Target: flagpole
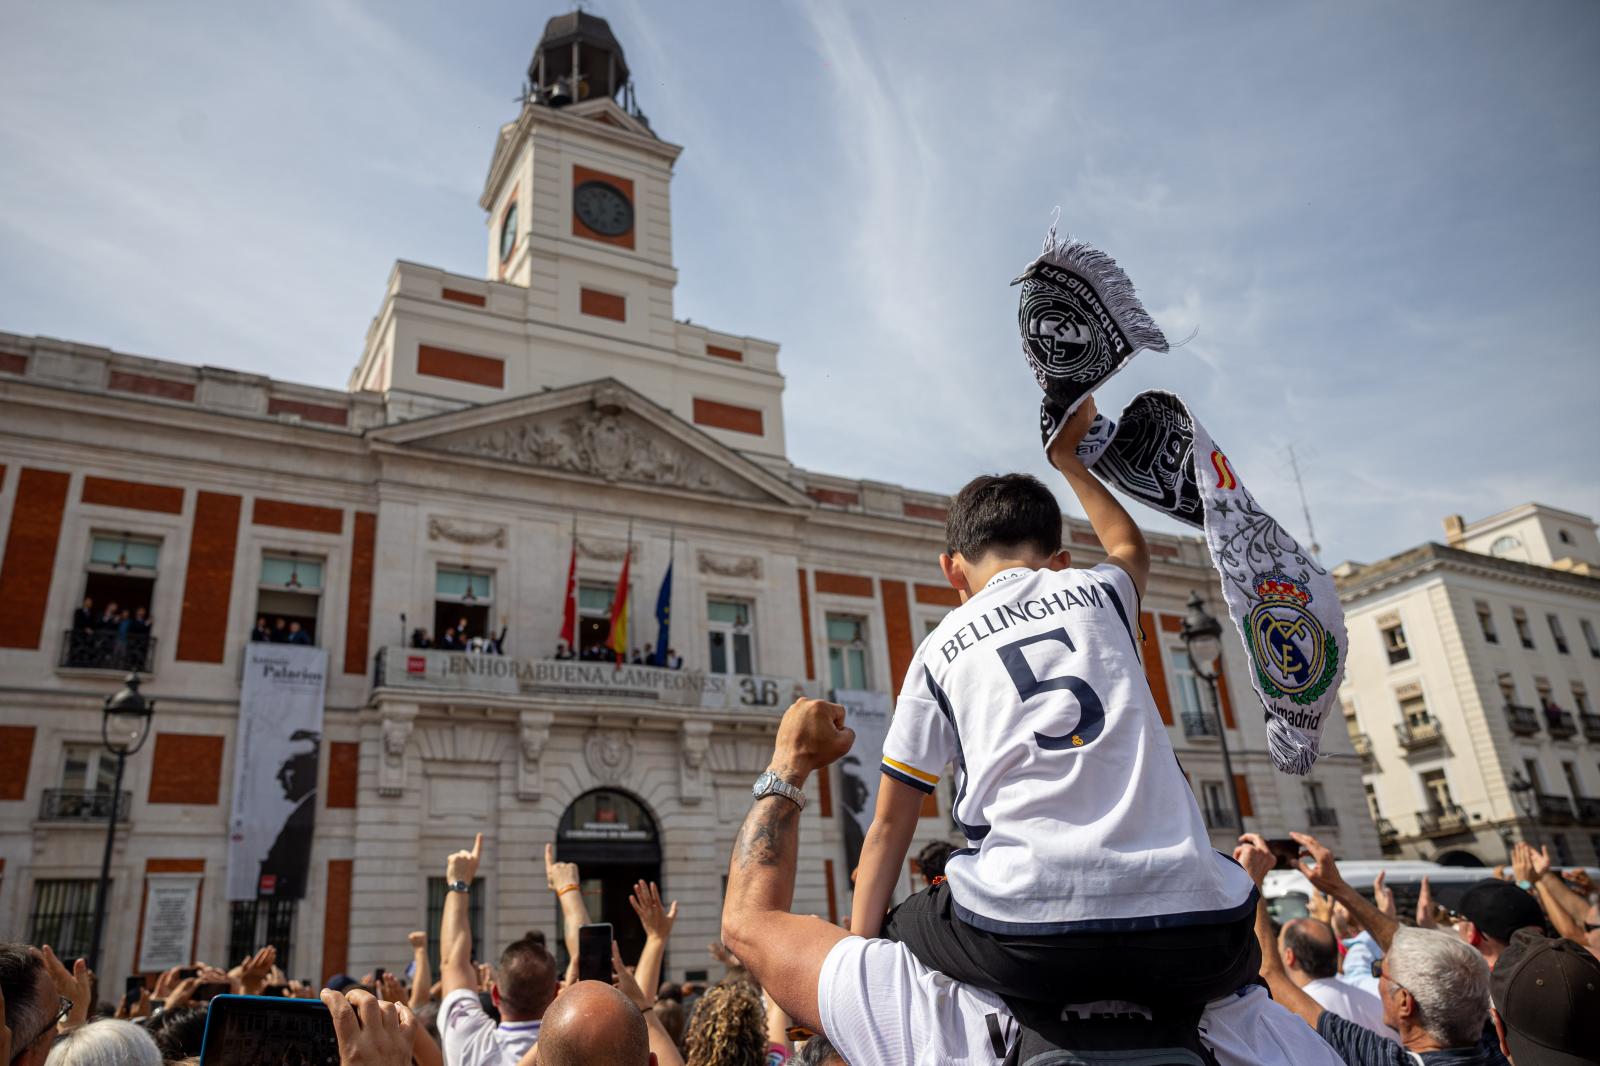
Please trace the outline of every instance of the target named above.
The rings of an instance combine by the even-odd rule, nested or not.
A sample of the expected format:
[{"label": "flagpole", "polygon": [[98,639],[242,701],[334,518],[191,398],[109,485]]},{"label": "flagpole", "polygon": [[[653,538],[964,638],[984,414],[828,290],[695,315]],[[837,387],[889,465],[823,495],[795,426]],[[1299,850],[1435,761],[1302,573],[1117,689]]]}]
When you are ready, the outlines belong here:
[{"label": "flagpole", "polygon": [[[667,572],[668,585],[667,590],[667,597],[669,616],[669,636],[670,634],[670,608],[673,593],[672,582],[675,560],[675,524],[670,527],[669,542],[669,556]],[[667,649],[664,645],[656,648],[657,665],[665,667],[669,665],[667,658]]]}]

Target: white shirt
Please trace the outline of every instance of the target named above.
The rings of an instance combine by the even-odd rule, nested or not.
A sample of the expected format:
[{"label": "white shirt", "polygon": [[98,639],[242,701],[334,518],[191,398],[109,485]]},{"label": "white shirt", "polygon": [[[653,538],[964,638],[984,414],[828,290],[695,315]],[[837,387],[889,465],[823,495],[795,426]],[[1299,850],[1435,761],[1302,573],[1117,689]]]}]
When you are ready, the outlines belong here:
[{"label": "white shirt", "polygon": [[502,1023],[497,1026],[483,1009],[476,990],[457,989],[445,996],[441,1004],[438,1020],[445,1066],[515,1066],[538,1039],[540,1021]]},{"label": "white shirt", "polygon": [[932,792],[946,763],[955,762],[959,784],[952,814],[971,845],[952,854],[945,868],[958,917],[976,927],[1001,934],[1044,935],[1080,930],[1147,929],[1234,921],[1250,913],[1254,886],[1239,865],[1212,849],[1196,801],[1177,763],[1139,659],[1137,590],[1122,568],[1104,563],[1090,570],[1005,570],[948,615],[918,649],[905,680],[884,746],[882,772],[923,792]]},{"label": "white shirt", "polygon": [[[903,944],[848,936],[833,947],[822,965],[818,989],[819,1011],[824,1033],[850,1066],[993,1066],[1004,1058],[995,1054],[987,1016],[995,1014],[1007,1047],[1016,1039],[1016,1024],[998,997],[923,967]],[[1208,1005],[1199,1024],[1201,1039],[1223,1066],[1343,1066],[1340,1059],[1309,1025],[1273,1001],[1258,984]],[[1104,1004],[1104,1009],[1137,1009],[1128,1004]]]},{"label": "white shirt", "polygon": [[1399,1034],[1384,1023],[1382,1003],[1377,996],[1335,978],[1315,979],[1304,986],[1302,990],[1324,1009],[1388,1039],[1399,1041]]}]

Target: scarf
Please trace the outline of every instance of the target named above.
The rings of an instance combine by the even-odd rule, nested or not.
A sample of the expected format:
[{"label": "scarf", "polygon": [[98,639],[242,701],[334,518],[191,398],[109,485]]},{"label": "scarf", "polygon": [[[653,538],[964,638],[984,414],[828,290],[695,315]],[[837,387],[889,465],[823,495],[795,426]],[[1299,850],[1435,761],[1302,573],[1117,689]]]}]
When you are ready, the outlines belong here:
[{"label": "scarf", "polygon": [[[1202,530],[1213,562],[1220,574],[1224,603],[1251,662],[1251,683],[1263,706],[1270,754],[1280,771],[1304,775],[1318,757],[1321,731],[1336,702],[1348,646],[1342,609],[1332,577],[1252,496],[1219,446],[1178,396],[1162,390],[1136,395],[1115,422],[1098,413],[1077,449],[1077,456],[1102,480],[1164,514]],[[1079,241],[1058,241],[1052,227],[1042,255],[1016,280],[1022,288],[1018,319],[1025,353],[1045,396],[1039,418],[1046,451],[1072,412],[1100,385],[1125,366],[1140,348],[1168,351],[1166,339],[1140,303],[1127,276],[1109,256]]]}]

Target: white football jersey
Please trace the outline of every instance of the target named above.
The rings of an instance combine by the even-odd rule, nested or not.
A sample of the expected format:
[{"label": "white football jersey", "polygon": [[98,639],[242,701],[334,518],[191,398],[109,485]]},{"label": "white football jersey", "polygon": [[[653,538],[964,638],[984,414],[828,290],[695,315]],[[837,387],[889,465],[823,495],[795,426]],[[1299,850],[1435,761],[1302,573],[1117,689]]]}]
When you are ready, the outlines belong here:
[{"label": "white football jersey", "polygon": [[905,679],[884,746],[882,772],[923,792],[932,792],[946,763],[955,763],[957,786],[952,815],[970,844],[952,853],[945,869],[956,912],[963,921],[990,932],[1021,935],[1226,923],[1251,914],[1255,893],[1250,879],[1231,858],[1215,851],[1159,717],[1138,654],[1138,602],[1132,580],[1119,566],[1104,564],[1089,570],[1005,570],[950,614],[919,648]]}]

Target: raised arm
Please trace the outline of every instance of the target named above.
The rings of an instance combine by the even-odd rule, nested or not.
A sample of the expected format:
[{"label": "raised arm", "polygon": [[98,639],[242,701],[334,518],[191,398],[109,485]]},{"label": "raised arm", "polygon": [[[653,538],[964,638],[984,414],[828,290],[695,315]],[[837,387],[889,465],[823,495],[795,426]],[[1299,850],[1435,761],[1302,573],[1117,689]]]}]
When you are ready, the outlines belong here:
[{"label": "raised arm", "polygon": [[544,856],[548,886],[557,896],[563,919],[563,937],[571,960],[569,970],[575,969],[579,945],[579,931],[590,919],[582,894],[578,866],[569,862],[556,862],[552,843],[546,843]]},{"label": "raised arm", "polygon": [[408,1004],[414,1012],[420,1009],[428,1000],[432,982],[431,965],[427,948],[427,934],[423,931],[414,931],[408,934],[408,940],[413,952],[413,970],[410,995]]},{"label": "raised arm", "polygon": [[[770,794],[754,802],[735,840],[722,919],[722,940],[744,962],[759,985],[800,1025],[821,1032],[818,986],[822,965],[832,947],[848,934],[821,918],[790,914],[793,899],[801,808],[782,795]],[[769,770],[794,787],[803,788],[810,774],[847,754],[854,739],[854,731],[844,727],[844,708],[835,704],[803,699],[793,704],[783,716]]]},{"label": "raised arm", "polygon": [[1587,947],[1586,935],[1582,920],[1588,906],[1587,901],[1568,888],[1559,874],[1552,870],[1548,847],[1536,850],[1524,842],[1515,844],[1514,861],[1521,866],[1517,860],[1525,853],[1528,870],[1526,877],[1534,886],[1534,894],[1559,936]]},{"label": "raised arm", "polygon": [[635,979],[645,997],[653,1003],[656,999],[665,947],[677,915],[677,902],[673,901],[668,909],[663,907],[658,886],[654,883],[641,880],[637,883],[629,900],[647,934],[647,939],[635,967]]},{"label": "raised arm", "polygon": [[851,915],[851,933],[870,938],[878,936],[902,865],[916,830],[924,797],[923,793],[885,774],[880,777],[876,809],[863,844],[857,875]]},{"label": "raised arm", "polygon": [[675,1044],[661,1023],[653,1008],[655,997],[654,993],[646,994],[627,970],[622,960],[617,944],[613,940],[613,984],[641,1013],[646,1025],[650,1050],[653,1055],[656,1066],[683,1066],[683,1061]]},{"label": "raised arm", "polygon": [[1264,895],[1259,895],[1265,874],[1273,868],[1276,860],[1259,834],[1246,834],[1240,838],[1241,842],[1234,852],[1234,857],[1251,877],[1257,886],[1258,896],[1255,929],[1262,960],[1260,974],[1267,984],[1273,999],[1306,1021],[1315,1030],[1324,1009],[1290,979],[1282,963]]},{"label": "raised arm", "polygon": [[[470,891],[456,891],[447,887],[441,922],[441,972],[442,994],[446,996],[459,989],[477,990],[478,980],[472,961],[473,946],[470,924]],[[481,857],[482,834],[478,833],[471,851],[456,851],[447,859],[446,886],[464,882],[470,886],[474,879]]]},{"label": "raised arm", "polygon": [[1064,476],[1083,508],[1110,561],[1127,572],[1140,596],[1144,596],[1150,565],[1149,551],[1141,530],[1104,484],[1090,472],[1076,454],[1076,449],[1095,417],[1095,406],[1092,398],[1086,398],[1059,432],[1048,453],[1049,462]]},{"label": "raised arm", "polygon": [[1343,879],[1336,866],[1332,852],[1311,835],[1291,832],[1291,836],[1313,860],[1314,865],[1301,860],[1296,861],[1297,867],[1313,886],[1344,906],[1368,931],[1385,954],[1389,951],[1394,934],[1399,924],[1395,917],[1385,913],[1367,900]]}]

